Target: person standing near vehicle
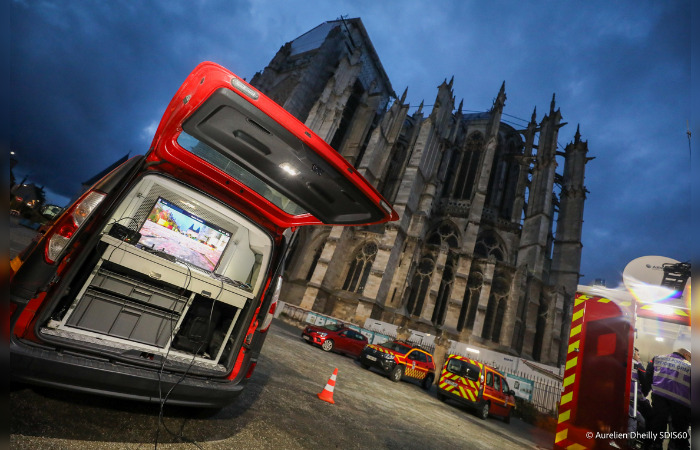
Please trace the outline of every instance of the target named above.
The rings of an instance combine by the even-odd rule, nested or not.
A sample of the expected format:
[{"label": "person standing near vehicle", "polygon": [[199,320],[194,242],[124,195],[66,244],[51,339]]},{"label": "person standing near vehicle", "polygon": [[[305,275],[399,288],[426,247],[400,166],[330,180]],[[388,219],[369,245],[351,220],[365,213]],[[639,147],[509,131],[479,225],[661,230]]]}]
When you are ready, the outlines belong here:
[{"label": "person standing near vehicle", "polygon": [[[652,407],[650,402],[647,397],[651,389],[651,381],[647,376],[645,368],[641,360],[638,347],[634,347],[633,358],[633,367],[632,378],[633,382],[636,381],[637,403],[637,409],[641,414],[644,420],[646,431],[651,427]],[[631,401],[633,400],[634,392],[633,390],[631,393]],[[634,383],[632,387],[634,389]]]},{"label": "person standing near vehicle", "polygon": [[671,431],[675,432],[671,437],[669,448],[689,449],[689,435],[688,431],[691,417],[690,400],[691,352],[683,347],[670,354],[657,356],[652,359],[647,367],[647,378],[651,379],[652,405],[653,416],[651,430],[655,436],[652,449],[662,449],[663,437],[661,433],[666,431],[669,415],[671,420]]}]

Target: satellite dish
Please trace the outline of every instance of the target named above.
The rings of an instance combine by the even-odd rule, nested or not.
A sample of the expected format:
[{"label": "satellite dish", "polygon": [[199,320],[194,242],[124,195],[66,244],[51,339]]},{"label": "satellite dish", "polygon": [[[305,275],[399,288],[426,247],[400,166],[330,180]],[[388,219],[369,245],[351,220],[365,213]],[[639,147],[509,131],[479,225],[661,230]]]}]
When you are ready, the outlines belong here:
[{"label": "satellite dish", "polygon": [[[627,289],[640,301],[644,303],[655,302],[673,297],[678,299],[671,302],[682,305],[690,284],[690,264],[681,264],[676,259],[660,256],[645,256],[632,260],[625,268],[623,274],[623,281]],[[685,276],[681,276],[682,270],[671,270],[670,266],[675,266],[688,271]],[[680,296],[675,289],[684,291]]]},{"label": "satellite dish", "polygon": [[[661,286],[664,275],[663,264],[676,264],[680,261],[661,256],[644,256],[635,259],[628,263],[623,272],[623,281],[628,289],[635,287],[641,282],[650,285],[657,286]],[[633,283],[632,287],[627,283]]]}]

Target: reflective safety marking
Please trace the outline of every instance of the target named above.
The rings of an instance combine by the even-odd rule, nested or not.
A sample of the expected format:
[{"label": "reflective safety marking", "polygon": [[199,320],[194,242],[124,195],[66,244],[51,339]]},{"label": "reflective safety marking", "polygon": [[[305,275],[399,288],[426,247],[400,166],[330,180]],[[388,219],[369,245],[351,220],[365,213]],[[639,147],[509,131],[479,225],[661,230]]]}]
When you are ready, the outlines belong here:
[{"label": "reflective safety marking", "polygon": [[467,391],[468,394],[471,401],[474,402],[476,401],[476,399],[472,391]]},{"label": "reflective safety marking", "polygon": [[610,301],[609,299],[605,298],[602,298],[598,299],[598,302],[605,303],[609,303]]},{"label": "reflective safety marking", "polygon": [[569,345],[568,349],[568,353],[570,353],[579,349],[580,344],[580,340]]},{"label": "reflective safety marking", "polygon": [[566,428],[556,434],[555,439],[555,443],[557,443],[561,441],[567,437],[568,435],[568,428]]},{"label": "reflective safety marking", "polygon": [[578,296],[575,300],[574,307],[578,306],[579,305],[584,302],[591,297],[584,295],[580,295],[582,296]]},{"label": "reflective safety marking", "polygon": [[583,317],[584,313],[584,310],[582,309],[573,314],[572,318],[572,322],[577,320]]},{"label": "reflective safety marking", "polygon": [[575,379],[575,374],[572,374],[564,379],[563,387],[565,388],[566,387],[574,383]]},{"label": "reflective safety marking", "polygon": [[566,394],[565,394],[561,397],[561,401],[560,404],[563,405],[569,402],[573,399],[573,391]]},{"label": "reflective safety marking", "polygon": [[570,337],[572,337],[576,335],[581,332],[582,326],[583,325],[579,325],[577,326],[572,328],[571,331]]},{"label": "reflective safety marking", "polygon": [[576,443],[567,447],[567,450],[585,450],[588,448],[584,446]]},{"label": "reflective safety marking", "polygon": [[567,410],[559,415],[558,422],[559,423],[565,422],[566,421],[570,419],[570,410]]},{"label": "reflective safety marking", "polygon": [[463,387],[461,386],[459,386],[460,396],[466,399],[467,395]]},{"label": "reflective safety marking", "polygon": [[566,371],[577,364],[577,357],[574,357],[568,361],[567,362],[565,368]]}]

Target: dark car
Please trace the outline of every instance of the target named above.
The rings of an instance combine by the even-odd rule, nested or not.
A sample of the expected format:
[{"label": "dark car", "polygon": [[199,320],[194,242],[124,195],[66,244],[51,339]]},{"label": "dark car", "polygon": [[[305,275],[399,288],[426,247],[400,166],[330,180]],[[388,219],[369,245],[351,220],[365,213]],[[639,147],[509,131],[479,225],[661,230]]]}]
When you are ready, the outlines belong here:
[{"label": "dark car", "polygon": [[364,348],[369,343],[367,337],[357,331],[341,325],[331,324],[322,326],[307,325],[302,332],[301,337],[309,343],[319,346],[325,351],[329,352],[331,351],[355,357],[358,357]]},{"label": "dark car", "polygon": [[359,358],[361,365],[366,368],[376,368],[389,377],[392,381],[397,382],[405,378],[420,382],[423,388],[429,390],[435,378],[435,366],[432,354],[407,342],[401,341],[391,341],[375,345],[369,345],[365,347]]},{"label": "dark car", "polygon": [[358,172],[329,145],[276,103],[223,67],[206,61],[195,68],[169,103],[147,154],[132,158],[108,174],[63,211],[48,230],[12,265],[10,284],[10,349],[12,378],[25,382],[125,398],[203,407],[221,407],[236,399],[253,373],[277,302],[285,254],[294,230],[303,225],[364,225],[398,219],[396,212]]}]

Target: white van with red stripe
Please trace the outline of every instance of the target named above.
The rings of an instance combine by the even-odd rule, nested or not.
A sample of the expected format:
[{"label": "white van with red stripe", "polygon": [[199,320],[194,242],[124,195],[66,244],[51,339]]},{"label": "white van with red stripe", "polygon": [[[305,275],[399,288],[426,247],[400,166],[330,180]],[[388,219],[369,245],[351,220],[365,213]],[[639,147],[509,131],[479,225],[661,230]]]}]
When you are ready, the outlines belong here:
[{"label": "white van with red stripe", "polygon": [[480,418],[485,420],[490,414],[502,417],[506,423],[510,423],[511,413],[515,406],[514,392],[508,386],[505,375],[492,367],[459,355],[450,355],[445,364],[440,376],[437,392],[437,398],[442,401],[452,399],[475,410]]}]

